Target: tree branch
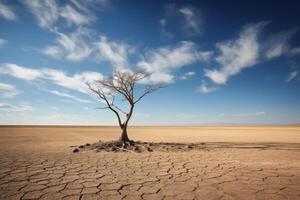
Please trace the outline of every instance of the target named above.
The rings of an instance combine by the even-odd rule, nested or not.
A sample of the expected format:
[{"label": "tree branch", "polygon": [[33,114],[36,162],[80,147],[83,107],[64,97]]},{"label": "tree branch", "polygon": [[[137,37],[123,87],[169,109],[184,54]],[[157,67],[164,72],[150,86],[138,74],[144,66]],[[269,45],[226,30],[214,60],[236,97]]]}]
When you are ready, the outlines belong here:
[{"label": "tree branch", "polygon": [[101,94],[100,90],[96,90],[93,88],[92,87],[90,84],[91,83],[86,83],[91,91],[92,91],[97,94],[98,94],[99,98],[103,99],[106,103],[107,104],[107,108],[111,110],[113,112],[114,112],[117,117],[119,125],[122,129],[123,125],[123,124],[120,117],[119,113],[113,108],[111,106],[105,95],[103,91],[102,92]]},{"label": "tree branch", "polygon": [[148,86],[148,87],[143,94],[139,97],[138,97],[136,101],[134,101],[134,105],[135,104],[138,102],[144,97],[148,94],[149,94],[161,88],[163,88],[163,86],[159,85],[155,86]]},{"label": "tree branch", "polygon": [[[109,109],[114,112],[117,117],[119,125],[122,129],[127,127],[128,123],[132,116],[135,104],[139,102],[142,98],[151,93],[162,87],[163,86],[159,86],[153,85],[145,86],[145,90],[140,96],[135,99],[135,92],[136,86],[140,80],[149,76],[151,74],[144,70],[142,71],[134,71],[136,72],[128,71],[116,71],[109,77],[100,80],[96,80],[95,83],[100,85],[97,85],[96,89],[91,86],[91,84],[87,83],[90,90],[94,93],[108,105],[100,109]],[[124,97],[123,101],[127,101],[130,107],[127,113],[127,107],[123,109],[115,104],[115,99],[119,94]],[[120,115],[121,113],[125,115],[126,118],[122,121]]]}]

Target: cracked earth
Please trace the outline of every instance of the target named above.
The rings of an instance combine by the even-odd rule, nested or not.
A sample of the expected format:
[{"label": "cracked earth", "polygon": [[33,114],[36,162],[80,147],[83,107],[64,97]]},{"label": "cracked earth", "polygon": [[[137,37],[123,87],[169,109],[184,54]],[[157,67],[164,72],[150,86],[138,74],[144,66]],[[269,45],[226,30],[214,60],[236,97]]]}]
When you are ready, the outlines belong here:
[{"label": "cracked earth", "polygon": [[[73,154],[69,146],[65,147],[55,143],[46,145],[36,137],[30,138],[30,142],[24,139],[24,135],[17,138],[6,139],[2,136],[0,154],[0,199],[78,199],[82,200],[111,199],[217,199],[300,199],[300,145],[294,144],[290,150],[288,144],[281,144],[279,148],[262,149],[245,146],[241,148],[230,148],[230,146],[215,148],[217,144],[212,148],[179,152],[151,152],[135,153],[86,151]],[[15,146],[9,142],[19,140],[20,144]],[[64,143],[64,145],[74,144],[74,140]]]}]

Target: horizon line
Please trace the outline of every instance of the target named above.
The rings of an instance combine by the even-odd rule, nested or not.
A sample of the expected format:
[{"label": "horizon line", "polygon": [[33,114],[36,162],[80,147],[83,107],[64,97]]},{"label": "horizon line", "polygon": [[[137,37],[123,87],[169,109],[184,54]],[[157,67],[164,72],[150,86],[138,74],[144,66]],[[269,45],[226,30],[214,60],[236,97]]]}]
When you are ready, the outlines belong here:
[{"label": "horizon line", "polygon": [[[199,124],[195,125],[189,124],[179,124],[181,125],[175,124],[147,124],[138,124],[130,125],[129,128],[132,127],[215,127],[228,126],[228,127],[232,126],[243,127],[249,126],[253,127],[258,126],[264,127],[262,126],[300,126],[300,123],[291,123],[293,124],[285,123],[265,123],[261,124],[253,123],[226,123],[222,124]],[[0,127],[115,127],[119,128],[119,126],[117,125],[93,124],[0,124]]]}]

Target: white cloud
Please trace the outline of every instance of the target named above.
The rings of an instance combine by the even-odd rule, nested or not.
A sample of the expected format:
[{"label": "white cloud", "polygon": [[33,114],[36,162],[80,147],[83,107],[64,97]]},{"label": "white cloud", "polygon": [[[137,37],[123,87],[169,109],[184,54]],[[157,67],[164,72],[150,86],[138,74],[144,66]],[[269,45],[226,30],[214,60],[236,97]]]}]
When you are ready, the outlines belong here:
[{"label": "white cloud", "polygon": [[1,93],[0,97],[9,98],[14,97],[20,93],[16,88],[15,86],[10,84],[5,83],[1,83],[0,81],[0,89]]},{"label": "white cloud", "polygon": [[196,7],[190,6],[186,6],[184,7],[179,9],[179,11],[183,16],[185,20],[184,27],[185,32],[190,35],[196,34],[200,34],[202,30],[202,16],[201,16],[199,11]]},{"label": "white cloud", "polygon": [[134,52],[135,50],[134,48],[124,43],[112,41],[110,41],[104,36],[100,36],[100,41],[96,42],[95,45],[96,46],[95,53],[95,57],[96,55],[98,59],[105,61],[111,62],[114,67],[117,68],[123,68],[127,66],[128,62],[127,63],[128,55]]},{"label": "white cloud", "polygon": [[11,112],[24,112],[31,111],[33,110],[32,106],[31,106],[27,104],[22,103],[18,105],[12,105],[7,103],[1,102],[0,103],[0,111]]},{"label": "white cloud", "polygon": [[192,72],[188,72],[184,74],[187,76],[192,76],[196,74],[197,73],[190,71]]},{"label": "white cloud", "polygon": [[[42,53],[56,59],[64,59],[75,62],[91,57],[103,61],[108,61],[112,63],[114,67],[124,67],[127,63],[127,56],[134,51],[134,48],[122,42],[109,41],[106,37],[103,36],[95,38],[96,33],[92,30],[82,26],[85,25],[96,19],[93,14],[93,10],[98,10],[109,5],[110,0],[88,0],[84,1],[74,0],[67,2],[52,0],[38,0],[34,1],[28,0],[24,0],[23,2],[37,18],[39,26],[46,28],[57,35],[57,37],[54,44],[47,46],[41,50]],[[77,26],[76,30],[69,33],[61,32],[59,27],[63,25],[61,19],[65,20],[69,25],[73,24]]]},{"label": "white cloud", "polygon": [[265,55],[267,59],[270,59],[281,56],[282,55],[292,53],[292,54],[295,53],[295,49],[292,49],[289,44],[289,42],[292,37],[297,31],[297,29],[292,29],[294,30],[282,31],[269,37],[264,46],[264,47],[266,50]]},{"label": "white cloud", "polygon": [[71,99],[77,101],[81,103],[92,103],[92,101],[84,99],[79,98],[75,96],[71,95],[67,93],[59,92],[61,91],[52,90],[49,92],[55,95]]},{"label": "white cloud", "polygon": [[204,94],[213,92],[217,90],[219,88],[213,87],[211,87],[207,86],[206,82],[204,81],[202,81],[202,83],[200,87],[196,90],[197,92],[204,93]]},{"label": "white cloud", "polygon": [[230,77],[239,73],[244,69],[252,67],[261,62],[265,61],[284,55],[294,55],[300,53],[300,49],[298,47],[294,48],[290,46],[289,42],[292,37],[297,31],[297,29],[290,30],[286,31],[282,31],[276,34],[269,36],[264,40],[259,40],[259,37],[264,27],[270,23],[265,21],[249,25],[243,28],[238,37],[238,38],[222,42],[216,44],[216,48],[218,49],[220,53],[215,59],[221,65],[220,69],[205,69],[205,76],[212,80],[216,84],[226,84],[226,83]]},{"label": "white cloud", "polygon": [[92,52],[92,48],[89,42],[92,32],[91,30],[82,27],[80,28],[68,35],[63,33],[57,32],[58,31],[55,32],[58,36],[56,40],[56,45],[52,45],[42,49],[42,53],[43,53],[57,59],[63,57],[70,61],[79,61],[84,59],[88,57]]},{"label": "white cloud", "polygon": [[73,25],[79,26],[91,23],[95,19],[90,10],[94,8],[90,5],[100,5],[95,1],[87,1],[81,2],[73,0],[63,5],[60,5],[61,1],[51,0],[34,0],[36,1],[28,0],[24,0],[23,2],[30,10],[34,14],[37,19],[39,26],[52,30],[55,24],[61,19],[65,20],[68,25]]},{"label": "white cloud", "polygon": [[[176,33],[179,31],[183,31],[183,33],[187,36],[193,36],[201,34],[203,31],[203,17],[202,13],[199,8],[198,8],[194,6],[188,5],[180,7],[175,4],[175,3],[165,4],[165,11],[163,16],[159,21],[161,29],[162,35],[167,37],[168,38],[173,38],[173,34],[169,31],[171,30],[172,32]],[[168,26],[166,25],[171,24],[171,26],[166,27]],[[167,30],[168,27],[170,30]]]},{"label": "white cloud", "polygon": [[148,52],[143,60],[139,61],[138,66],[143,69],[151,73],[152,73],[150,77],[144,81],[152,83],[172,83],[174,80],[174,76],[172,75],[172,71],[181,67],[192,64],[199,61],[206,61],[210,58],[211,52],[204,52],[198,51],[195,44],[192,42],[183,41],[179,45],[170,47],[165,47],[161,48]]},{"label": "white cloud", "polygon": [[47,68],[37,69],[28,68],[16,65],[17,64],[5,63],[0,68],[0,74],[6,74],[20,79],[33,81],[34,80],[47,80],[56,85],[69,89],[81,92],[81,93],[90,94],[90,92],[85,83],[88,82],[92,82],[103,78],[102,74],[95,72],[88,71],[77,73],[72,76],[67,75],[65,72],[59,70],[51,69]]},{"label": "white cloud", "polygon": [[214,83],[219,84],[225,84],[230,76],[236,75],[242,70],[251,67],[259,62],[260,47],[258,39],[258,36],[261,31],[269,22],[260,22],[258,23],[246,26],[240,33],[238,38],[231,40],[219,43],[217,43],[216,48],[220,51],[220,55],[216,57],[216,61],[222,66],[220,70],[205,70],[205,76],[211,79]]},{"label": "white cloud", "polygon": [[65,73],[61,71],[57,70],[49,69],[46,69],[42,70],[44,75],[43,79],[45,79],[49,80],[54,84],[58,85],[62,87],[88,94],[89,94],[90,91],[88,89],[86,85],[86,82],[92,82],[103,78],[102,74],[95,72],[88,72],[88,71],[75,74],[73,76],[69,76]]},{"label": "white cloud", "polygon": [[196,73],[191,71],[191,72],[184,73],[180,78],[181,80],[185,80],[190,77],[195,75]]},{"label": "white cloud", "polygon": [[16,20],[16,16],[12,9],[8,6],[0,2],[0,16],[1,16],[6,19],[9,20]]},{"label": "white cloud", "polygon": [[0,38],[0,47],[6,43],[6,40]]},{"label": "white cloud", "polygon": [[0,74],[7,74],[20,79],[29,80],[34,80],[43,76],[42,72],[38,70],[29,68],[25,68],[15,64],[7,63],[5,65],[4,63],[0,69]]},{"label": "white cloud", "polygon": [[61,17],[65,18],[66,20],[69,24],[82,25],[90,23],[93,19],[92,17],[84,15],[79,12],[71,6],[69,5],[68,5],[61,9],[60,13]]},{"label": "white cloud", "polygon": [[47,47],[43,49],[42,48],[42,53],[54,58],[59,59],[61,56],[62,58],[63,51],[62,53],[62,49],[58,46],[49,46]]},{"label": "white cloud", "polygon": [[8,91],[15,90],[15,86],[10,84],[2,83],[0,81],[0,90],[7,90]]},{"label": "white cloud", "polygon": [[288,76],[285,81],[288,82],[292,81],[297,75],[298,75],[299,71],[294,71],[292,72],[288,75]]},{"label": "white cloud", "polygon": [[59,16],[59,8],[56,2],[56,0],[34,0],[36,1],[29,0],[26,0],[22,1],[31,11],[34,14],[38,21],[39,25],[40,26],[44,28],[51,28],[54,23],[58,20]]},{"label": "white cloud", "polygon": [[84,12],[89,12],[94,9],[97,10],[105,8],[109,6],[110,4],[110,0],[83,0],[85,1],[79,0],[71,0],[72,4],[74,5],[80,10]]},{"label": "white cloud", "polygon": [[58,37],[57,42],[61,48],[62,47],[65,50],[66,58],[71,61],[78,61],[83,59],[89,56],[92,50],[91,49],[86,42],[86,35],[87,37],[89,36],[89,32],[87,29],[81,28],[76,31],[72,33],[68,36],[68,35],[62,33],[58,33],[59,35],[59,39]]},{"label": "white cloud", "polygon": [[99,37],[95,38],[95,32],[87,28],[79,27],[77,30],[69,34],[65,34],[57,31],[53,31],[57,34],[57,37],[54,45],[48,46],[42,49],[42,53],[51,57],[58,59],[63,58],[73,62],[80,61],[87,58],[91,58],[96,61],[105,61],[110,63],[116,68],[124,68],[128,66],[128,56],[134,52],[135,48],[123,42],[113,41],[102,35],[98,38]]}]

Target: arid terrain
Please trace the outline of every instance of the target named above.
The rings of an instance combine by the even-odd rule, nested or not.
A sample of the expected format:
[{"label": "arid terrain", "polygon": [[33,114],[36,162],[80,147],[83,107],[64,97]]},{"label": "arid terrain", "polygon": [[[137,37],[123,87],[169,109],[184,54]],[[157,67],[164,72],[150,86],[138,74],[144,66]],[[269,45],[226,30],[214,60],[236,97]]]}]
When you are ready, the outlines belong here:
[{"label": "arid terrain", "polygon": [[133,127],[129,128],[129,137],[136,141],[183,143],[201,143],[204,148],[185,151],[158,151],[137,153],[133,152],[110,152],[90,150],[73,153],[71,146],[117,139],[121,131],[116,127],[77,127],[3,126],[0,129],[0,199],[79,199],[83,200],[92,199],[199,199],[267,199],[300,199],[300,126],[246,127],[241,126],[231,127],[222,126],[216,127]]}]

